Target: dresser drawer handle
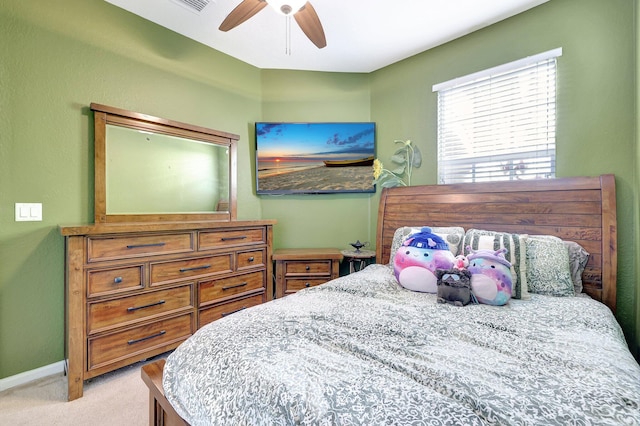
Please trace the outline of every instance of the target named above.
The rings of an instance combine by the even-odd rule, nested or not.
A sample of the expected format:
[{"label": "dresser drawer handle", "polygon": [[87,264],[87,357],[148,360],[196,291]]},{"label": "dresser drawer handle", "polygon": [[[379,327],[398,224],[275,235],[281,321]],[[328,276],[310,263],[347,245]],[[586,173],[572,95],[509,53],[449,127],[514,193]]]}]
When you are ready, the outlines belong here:
[{"label": "dresser drawer handle", "polygon": [[126,245],[127,249],[141,248],[146,247],[156,247],[163,246],[167,243],[161,242],[159,243],[140,244],[138,245]]},{"label": "dresser drawer handle", "polygon": [[224,312],[220,315],[223,317],[225,317],[232,314],[243,310],[247,308],[247,306],[243,306],[243,307],[234,311],[230,312]]},{"label": "dresser drawer handle", "polygon": [[167,333],[165,332],[167,331],[163,330],[159,332],[158,333],[141,338],[132,340],[128,340],[130,341],[126,342],[130,345],[144,341],[150,339],[157,337],[159,337]]},{"label": "dresser drawer handle", "polygon": [[226,290],[241,287],[245,286],[249,283],[245,282],[243,282],[241,283],[233,285],[225,286],[221,289]]},{"label": "dresser drawer handle", "polygon": [[306,265],[305,270],[308,271],[310,270],[310,266],[308,265]]},{"label": "dresser drawer handle", "polygon": [[199,266],[188,268],[182,268],[178,271],[182,272],[186,272],[204,269],[207,269],[211,267],[212,266],[208,264],[206,265]]},{"label": "dresser drawer handle", "polygon": [[245,239],[248,237],[246,236],[236,236],[234,237],[225,237],[221,238],[221,241],[225,241],[238,240]]},{"label": "dresser drawer handle", "polygon": [[123,282],[123,278],[120,276],[114,278],[114,283],[118,284]]},{"label": "dresser drawer handle", "polygon": [[306,288],[310,287],[310,283],[308,282],[306,282],[305,285],[305,287],[308,287]]},{"label": "dresser drawer handle", "polygon": [[146,305],[141,306],[137,307],[128,307],[127,310],[128,312],[132,312],[141,309],[143,309],[155,306],[160,305],[165,303],[165,300],[160,300],[160,301]]},{"label": "dresser drawer handle", "polygon": [[253,256],[249,257],[248,260],[249,262],[253,262],[255,260]]}]

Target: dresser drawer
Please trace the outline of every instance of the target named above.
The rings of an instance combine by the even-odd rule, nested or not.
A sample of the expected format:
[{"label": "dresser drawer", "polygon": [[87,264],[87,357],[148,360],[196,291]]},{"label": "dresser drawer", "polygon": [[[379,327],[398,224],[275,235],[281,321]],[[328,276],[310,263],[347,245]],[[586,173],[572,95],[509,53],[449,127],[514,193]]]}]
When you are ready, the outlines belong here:
[{"label": "dresser drawer", "polygon": [[110,334],[88,339],[88,366],[89,370],[113,363],[131,356],[165,346],[167,350],[177,346],[181,342],[187,339],[193,332],[193,313],[162,320]]},{"label": "dresser drawer", "polygon": [[92,297],[129,291],[142,288],[144,287],[143,278],[143,265],[135,265],[126,267],[111,269],[92,270],[88,272],[87,285],[87,296]]},{"label": "dresser drawer", "polygon": [[246,298],[225,303],[208,308],[200,310],[199,315],[199,322],[198,327],[201,327],[206,324],[222,318],[238,311],[263,303],[265,299],[263,294],[256,295]]},{"label": "dresser drawer", "polygon": [[88,262],[137,257],[190,252],[194,251],[193,237],[191,233],[180,233],[178,234],[157,234],[134,236],[98,237],[91,237],[87,238],[87,244]]},{"label": "dresser drawer", "polygon": [[205,250],[222,248],[236,246],[260,244],[266,244],[266,238],[265,229],[261,227],[262,228],[254,228],[230,230],[204,231],[199,232],[198,243],[199,250]]},{"label": "dresser drawer", "polygon": [[219,255],[166,262],[151,263],[150,268],[150,282],[152,286],[195,277],[232,272],[233,264],[233,253],[226,253]]},{"label": "dresser drawer", "polygon": [[251,273],[222,279],[205,281],[199,283],[199,299],[200,306],[207,305],[216,300],[239,294],[265,288],[265,276],[264,271]]},{"label": "dresser drawer", "polygon": [[237,253],[237,270],[241,270],[265,266],[266,250],[262,249],[263,250],[257,250],[242,252]]},{"label": "dresser drawer", "polygon": [[311,274],[320,275],[331,275],[331,271],[332,261],[330,260],[322,261],[285,261],[285,275],[301,275],[299,274],[307,275]]},{"label": "dresser drawer", "polygon": [[311,287],[326,283],[329,279],[317,278],[311,279],[285,279],[285,293],[292,293],[302,289]]},{"label": "dresser drawer", "polygon": [[193,307],[193,285],[189,284],[178,287],[149,292],[127,297],[96,302],[89,302],[88,309],[87,333],[91,334],[112,327],[126,325],[139,321],[155,317],[181,309]]}]

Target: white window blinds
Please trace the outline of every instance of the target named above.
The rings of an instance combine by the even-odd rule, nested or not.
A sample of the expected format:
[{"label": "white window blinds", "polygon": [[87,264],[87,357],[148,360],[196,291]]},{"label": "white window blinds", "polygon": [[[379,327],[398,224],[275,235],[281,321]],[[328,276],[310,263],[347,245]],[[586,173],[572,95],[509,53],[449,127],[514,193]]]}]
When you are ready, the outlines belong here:
[{"label": "white window blinds", "polygon": [[561,48],[434,86],[433,90],[438,92],[438,183],[449,183],[548,178],[555,177],[556,82],[556,58],[562,54]]}]

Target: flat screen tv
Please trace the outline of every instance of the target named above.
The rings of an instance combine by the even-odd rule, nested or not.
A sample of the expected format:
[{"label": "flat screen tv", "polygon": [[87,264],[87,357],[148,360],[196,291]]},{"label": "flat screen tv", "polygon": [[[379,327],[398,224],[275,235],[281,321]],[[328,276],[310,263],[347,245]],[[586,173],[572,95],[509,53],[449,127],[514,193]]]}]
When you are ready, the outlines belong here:
[{"label": "flat screen tv", "polygon": [[310,194],[375,192],[372,168],[375,152],[375,122],[292,123],[258,122],[255,124],[256,150],[256,194]]}]

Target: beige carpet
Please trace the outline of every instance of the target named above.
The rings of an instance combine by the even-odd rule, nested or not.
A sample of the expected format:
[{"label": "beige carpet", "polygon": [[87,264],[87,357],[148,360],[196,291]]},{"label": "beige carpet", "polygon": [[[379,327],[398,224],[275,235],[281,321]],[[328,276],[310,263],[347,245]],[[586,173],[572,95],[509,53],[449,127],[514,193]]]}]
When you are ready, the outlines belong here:
[{"label": "beige carpet", "polygon": [[134,364],[85,382],[83,398],[67,402],[67,378],[61,374],[47,377],[28,384],[0,392],[0,425],[40,425],[118,425],[137,426],[148,425],[148,394],[146,386],[141,379],[140,370],[145,363],[157,360],[160,356],[144,362]]}]

